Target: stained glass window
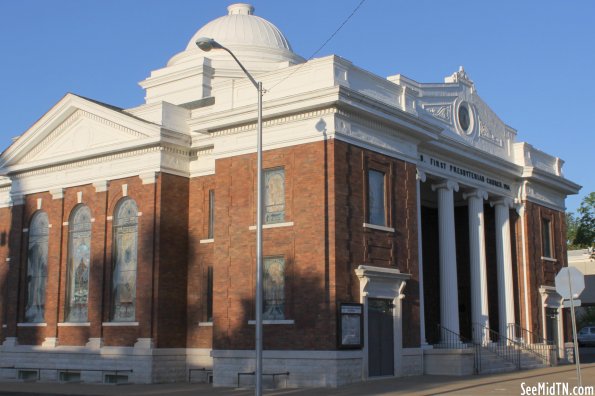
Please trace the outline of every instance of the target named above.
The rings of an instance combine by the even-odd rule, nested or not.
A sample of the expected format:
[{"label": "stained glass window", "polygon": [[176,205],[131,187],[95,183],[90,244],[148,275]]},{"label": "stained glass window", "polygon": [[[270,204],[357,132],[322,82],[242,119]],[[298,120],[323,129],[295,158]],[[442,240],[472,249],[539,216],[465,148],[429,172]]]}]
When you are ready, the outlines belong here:
[{"label": "stained glass window", "polygon": [[29,237],[27,263],[27,290],[25,314],[25,322],[37,323],[44,322],[45,302],[46,296],[47,274],[48,241],[49,237],[48,215],[44,212],[38,211],[32,218],[29,229]]},{"label": "stained glass window", "polygon": [[78,205],[72,212],[69,223],[69,237],[68,268],[66,301],[65,318],[66,322],[86,322],[88,318],[88,303],[90,256],[91,234],[91,213],[88,207],[84,205]]},{"label": "stained glass window", "polygon": [[385,174],[379,171],[370,169],[368,172],[368,209],[369,217],[368,222],[371,224],[385,226],[386,224],[385,201]]},{"label": "stained glass window", "polygon": [[285,319],[285,261],[283,257],[268,257],[263,259],[263,319],[270,320],[281,320]]},{"label": "stained glass window", "polygon": [[277,168],[275,169],[269,169],[264,171],[264,186],[265,190],[264,209],[264,223],[266,224],[279,223],[284,221],[285,207],[285,176],[283,168]]},{"label": "stained glass window", "polygon": [[113,235],[114,257],[112,279],[112,321],[134,321],[135,317],[136,289],[138,229],[138,209],[135,201],[129,198],[125,198],[118,204],[113,221]]}]

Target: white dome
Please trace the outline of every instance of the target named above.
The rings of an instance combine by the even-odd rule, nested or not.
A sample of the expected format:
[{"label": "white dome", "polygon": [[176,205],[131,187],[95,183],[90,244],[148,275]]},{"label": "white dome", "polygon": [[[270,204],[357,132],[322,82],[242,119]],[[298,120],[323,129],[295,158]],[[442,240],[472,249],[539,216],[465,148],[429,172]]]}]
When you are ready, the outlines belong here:
[{"label": "white dome", "polygon": [[274,24],[260,17],[253,15],[254,9],[252,5],[244,3],[236,3],[227,7],[228,14],[218,18],[208,23],[196,32],[187,44],[186,50],[176,55],[167,64],[172,65],[187,61],[195,56],[205,56],[214,60],[222,60],[229,59],[229,55],[223,51],[210,51],[207,55],[196,47],[196,40],[202,37],[211,38],[232,51],[244,62],[288,62],[292,64],[300,63],[305,60],[293,52],[290,44],[283,34]]},{"label": "white dome", "polygon": [[254,6],[243,3],[237,3],[227,7],[228,11],[228,15],[220,17],[210,22],[203,27],[192,37],[187,46],[187,50],[197,48],[195,43],[198,38],[205,37],[212,38],[221,44],[227,47],[231,47],[242,45],[258,46],[275,49],[292,51],[291,47],[288,41],[277,27],[270,22],[253,14]]}]

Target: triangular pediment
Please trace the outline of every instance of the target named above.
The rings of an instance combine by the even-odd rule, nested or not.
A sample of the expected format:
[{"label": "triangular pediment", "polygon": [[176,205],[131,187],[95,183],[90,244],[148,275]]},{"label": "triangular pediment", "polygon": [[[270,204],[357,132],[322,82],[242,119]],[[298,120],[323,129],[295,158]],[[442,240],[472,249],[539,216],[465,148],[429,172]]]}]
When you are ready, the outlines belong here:
[{"label": "triangular pediment", "polygon": [[16,140],[0,157],[0,166],[7,170],[35,165],[40,166],[47,164],[71,161],[84,157],[97,156],[144,144],[149,140],[159,139],[160,133],[160,127],[156,125],[129,115],[110,106],[105,105],[70,94],[68,94],[47,113],[32,127]]},{"label": "triangular pediment", "polygon": [[58,158],[84,152],[93,151],[102,148],[109,148],[147,136],[138,132],[115,123],[108,119],[102,118],[78,108],[72,115],[50,133],[37,145],[23,157],[22,161],[33,161]]},{"label": "triangular pediment", "polygon": [[484,102],[475,89],[475,85],[468,77],[464,70],[460,70],[447,78],[444,84],[421,84],[415,83],[415,86],[423,91],[423,95],[419,98],[420,116],[428,120],[437,121],[444,128],[442,135],[447,138],[472,146],[479,150],[510,160],[512,156],[509,148],[515,141],[516,131],[505,124],[491,108]]}]

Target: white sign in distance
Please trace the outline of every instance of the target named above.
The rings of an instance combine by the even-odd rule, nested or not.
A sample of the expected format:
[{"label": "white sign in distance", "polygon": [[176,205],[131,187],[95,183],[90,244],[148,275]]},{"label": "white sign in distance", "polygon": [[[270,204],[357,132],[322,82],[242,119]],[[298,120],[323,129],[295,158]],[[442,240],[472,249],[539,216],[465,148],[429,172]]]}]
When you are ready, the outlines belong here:
[{"label": "white sign in distance", "polygon": [[[564,300],[563,303],[563,307],[566,308],[571,308],[572,306],[570,300]],[[581,305],[581,300],[579,299],[574,299],[573,302],[573,306],[576,307],[580,307]]]},{"label": "white sign in distance", "polygon": [[[583,273],[575,267],[563,267],[555,277],[555,284],[556,292],[564,299],[568,300],[572,298],[577,299],[578,297],[585,288],[584,277]],[[573,296],[571,297],[570,289],[572,292]]]}]

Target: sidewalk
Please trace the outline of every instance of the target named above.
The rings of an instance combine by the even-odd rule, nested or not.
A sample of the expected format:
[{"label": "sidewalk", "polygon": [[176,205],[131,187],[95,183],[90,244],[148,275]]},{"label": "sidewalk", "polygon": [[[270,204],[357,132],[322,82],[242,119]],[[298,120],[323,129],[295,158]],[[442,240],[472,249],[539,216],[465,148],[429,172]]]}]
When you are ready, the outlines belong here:
[{"label": "sidewalk", "polygon": [[[437,394],[456,395],[521,395],[521,383],[531,387],[543,381],[551,385],[557,382],[568,383],[570,393],[577,382],[575,366],[567,365],[554,367],[501,374],[468,376],[462,377],[432,376],[421,376],[375,380],[336,388],[298,389],[283,389],[266,391],[265,395],[333,396],[380,395],[384,396],[401,395],[433,395]],[[105,385],[17,382],[0,382],[0,395],[44,396],[55,395],[128,395],[132,396],[147,395],[171,396],[221,395],[246,396],[254,394],[254,389],[217,388],[204,384],[167,384],[145,385]],[[583,386],[595,386],[595,363],[582,365]]]}]

